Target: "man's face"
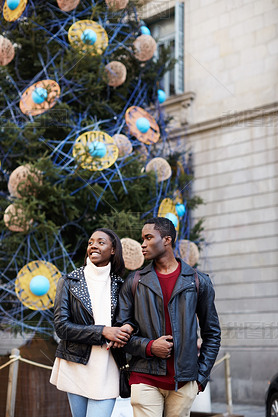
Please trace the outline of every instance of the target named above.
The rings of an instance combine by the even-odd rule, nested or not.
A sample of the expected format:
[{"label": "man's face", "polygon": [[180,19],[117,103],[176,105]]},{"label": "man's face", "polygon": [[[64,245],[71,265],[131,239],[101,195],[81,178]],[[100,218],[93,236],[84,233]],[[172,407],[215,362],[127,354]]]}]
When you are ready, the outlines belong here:
[{"label": "man's face", "polygon": [[142,252],[144,256],[145,259],[148,260],[156,259],[164,255],[166,251],[166,247],[165,245],[166,237],[162,238],[159,232],[159,231],[154,229],[155,225],[153,224],[145,224],[142,230],[142,238],[143,242],[141,246],[142,248]]}]

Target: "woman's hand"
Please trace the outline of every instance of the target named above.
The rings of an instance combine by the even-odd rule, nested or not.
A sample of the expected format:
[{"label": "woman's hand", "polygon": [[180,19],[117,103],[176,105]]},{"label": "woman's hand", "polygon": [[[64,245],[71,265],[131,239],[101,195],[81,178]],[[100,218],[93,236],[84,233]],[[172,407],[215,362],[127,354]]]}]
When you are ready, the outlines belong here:
[{"label": "woman's hand", "polygon": [[107,339],[111,341],[108,345],[107,348],[108,349],[115,343],[116,343],[121,347],[125,345],[129,339],[130,338],[130,334],[128,330],[121,327],[111,327],[105,326],[103,329],[102,335]]},{"label": "woman's hand", "polygon": [[119,341],[120,340],[116,340],[110,339],[103,334],[107,339],[111,340],[107,345],[107,349],[112,348],[110,347],[120,348],[124,346],[126,344],[130,337],[133,331],[133,327],[131,325],[127,324],[124,325],[120,327],[112,327],[109,329],[117,329],[124,333],[124,341],[123,338]]}]

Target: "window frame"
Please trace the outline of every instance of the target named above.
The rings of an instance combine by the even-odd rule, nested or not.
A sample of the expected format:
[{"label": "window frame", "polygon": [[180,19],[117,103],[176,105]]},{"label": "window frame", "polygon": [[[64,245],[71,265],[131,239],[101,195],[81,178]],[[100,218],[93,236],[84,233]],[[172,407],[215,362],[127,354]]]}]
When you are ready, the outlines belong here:
[{"label": "window frame", "polygon": [[[177,1],[174,8],[172,10],[172,14],[174,17],[174,31],[164,36],[157,41],[157,50],[154,56],[158,57],[159,51],[159,46],[162,45],[169,46],[171,41],[174,41],[174,57],[177,61],[174,67],[174,93],[170,95],[170,78],[171,74],[169,70],[164,76],[163,79],[163,87],[167,97],[172,97],[179,94],[183,94],[185,90],[184,81],[185,76],[184,75],[184,2]],[[158,37],[158,27],[156,31],[156,27],[163,25],[163,18],[149,23],[153,25],[152,36],[157,39]]]}]

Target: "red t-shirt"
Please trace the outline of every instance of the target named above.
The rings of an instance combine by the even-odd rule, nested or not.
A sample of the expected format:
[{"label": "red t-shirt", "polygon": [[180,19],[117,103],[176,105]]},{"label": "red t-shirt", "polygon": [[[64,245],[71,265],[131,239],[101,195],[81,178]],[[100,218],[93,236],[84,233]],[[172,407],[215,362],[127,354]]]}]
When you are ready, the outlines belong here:
[{"label": "red t-shirt", "polygon": [[[175,390],[175,384],[174,377],[175,373],[174,366],[174,349],[173,347],[171,355],[169,359],[167,359],[167,374],[162,376],[146,374],[145,373],[131,372],[129,384],[137,384],[142,383],[157,387],[162,389],[169,390]],[[170,319],[168,309],[167,307],[177,279],[181,270],[181,266],[180,262],[177,268],[173,273],[167,274],[161,274],[156,271],[160,284],[162,291],[164,303],[165,323],[165,335],[172,335],[172,331]],[[150,341],[146,348],[146,352],[147,356],[153,356],[151,353],[151,346],[154,341]],[[186,383],[179,383],[178,386],[179,388]]]}]

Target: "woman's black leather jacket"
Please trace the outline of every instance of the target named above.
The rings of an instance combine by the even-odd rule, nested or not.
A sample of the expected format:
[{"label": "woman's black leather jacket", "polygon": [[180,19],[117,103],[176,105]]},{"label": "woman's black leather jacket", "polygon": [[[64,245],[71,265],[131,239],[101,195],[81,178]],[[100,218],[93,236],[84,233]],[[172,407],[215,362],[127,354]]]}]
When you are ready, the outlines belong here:
[{"label": "woman's black leather jacket", "polygon": [[[83,364],[87,363],[89,359],[92,345],[101,345],[106,344],[106,340],[102,335],[104,325],[95,325],[89,293],[84,274],[84,266],[75,270],[69,274],[60,278],[57,288],[54,309],[54,324],[57,335],[61,340],[57,348],[56,356],[65,360]],[[118,296],[123,280],[119,277],[111,273],[111,315],[113,320],[117,307]]]},{"label": "woman's black leather jacket", "polygon": [[[214,303],[214,290],[208,275],[198,272],[199,284],[199,294],[197,294],[194,276],[195,270],[180,259],[181,265],[181,272],[178,278],[169,302],[168,307],[171,323],[174,347],[174,356],[175,378],[176,382],[196,380],[205,387],[220,347],[220,328],[217,314]],[[149,342],[165,335],[165,326],[163,297],[160,285],[152,263],[140,271],[140,278],[134,296],[132,292],[133,274],[128,277],[122,287],[119,298],[119,312],[116,318],[116,325],[120,326],[125,323],[129,323],[137,330],[131,338],[124,349],[133,356],[130,366],[131,371],[157,375],[166,375],[166,360],[158,357],[146,357],[146,348]],[[197,349],[197,320],[197,316],[201,331],[202,343],[199,357]]]}]

